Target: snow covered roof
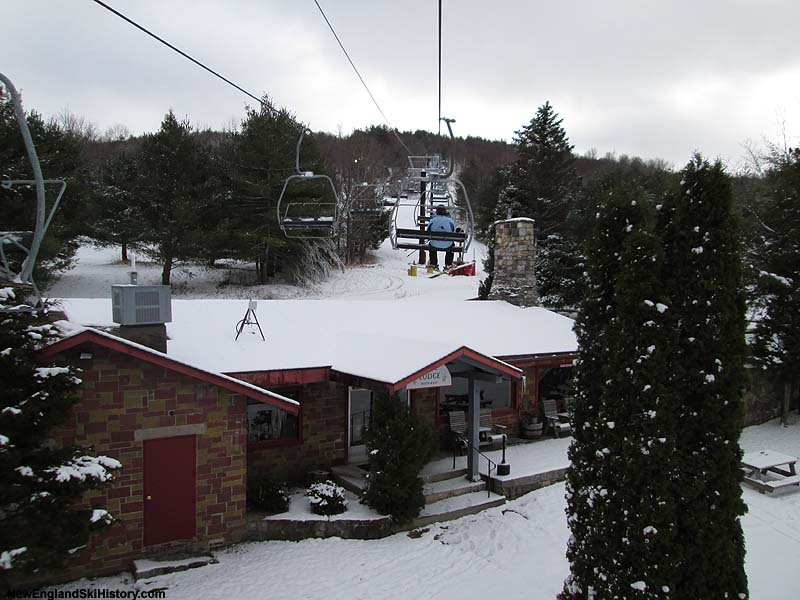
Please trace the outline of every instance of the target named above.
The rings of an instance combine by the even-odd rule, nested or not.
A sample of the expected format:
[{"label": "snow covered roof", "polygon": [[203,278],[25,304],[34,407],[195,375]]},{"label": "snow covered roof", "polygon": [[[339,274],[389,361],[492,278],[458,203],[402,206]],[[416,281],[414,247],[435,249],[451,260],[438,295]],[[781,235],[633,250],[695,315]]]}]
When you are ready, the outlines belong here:
[{"label": "snow covered roof", "polygon": [[91,342],[117,350],[123,349],[125,353],[160,365],[192,377],[198,378],[253,399],[270,404],[294,414],[298,413],[299,403],[292,399],[229,376],[207,370],[137,343],[118,337],[106,332],[92,328],[61,323],[62,329],[66,329],[66,335],[57,342],[41,350],[43,355],[50,356],[87,342]]},{"label": "snow covered roof", "polygon": [[[394,384],[464,347],[484,357],[507,357],[570,353],[578,351],[572,320],[542,308],[520,308],[504,302],[442,301],[411,298],[399,301],[292,300],[270,300],[258,302],[257,316],[267,341],[262,341],[256,329],[246,329],[237,342],[235,326],[244,316],[248,304],[246,300],[173,300],[172,323],[167,325],[169,357],[216,373],[234,373],[324,367],[355,376]],[[67,299],[62,302],[70,321],[86,325],[104,326],[111,324],[111,301],[106,299]]]}]

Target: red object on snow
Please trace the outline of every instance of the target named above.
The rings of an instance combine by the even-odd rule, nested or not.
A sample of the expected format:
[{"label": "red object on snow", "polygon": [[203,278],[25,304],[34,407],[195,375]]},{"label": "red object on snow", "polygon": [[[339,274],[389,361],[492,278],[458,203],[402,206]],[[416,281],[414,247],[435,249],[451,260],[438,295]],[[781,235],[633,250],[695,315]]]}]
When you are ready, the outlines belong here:
[{"label": "red object on snow", "polygon": [[476,265],[474,261],[467,263],[451,268],[449,272],[450,276],[476,276]]}]

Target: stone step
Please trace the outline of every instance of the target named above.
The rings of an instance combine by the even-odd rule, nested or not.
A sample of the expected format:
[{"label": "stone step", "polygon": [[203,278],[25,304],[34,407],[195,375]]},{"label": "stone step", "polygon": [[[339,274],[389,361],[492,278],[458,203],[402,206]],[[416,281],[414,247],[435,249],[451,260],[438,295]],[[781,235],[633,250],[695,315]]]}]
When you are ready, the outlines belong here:
[{"label": "stone step", "polygon": [[426,483],[432,483],[449,479],[453,479],[457,477],[464,477],[467,472],[467,468],[462,468],[439,472],[430,473],[422,475],[423,481]]},{"label": "stone step", "polygon": [[485,481],[471,482],[467,480],[462,475],[454,478],[446,479],[425,484],[423,489],[426,505],[450,498],[475,492],[487,490],[487,485]]},{"label": "stone step", "polygon": [[453,520],[467,515],[474,514],[490,508],[503,505],[506,497],[492,493],[488,494],[484,491],[467,494],[435,502],[425,507],[413,523],[413,528],[423,527],[433,523]]},{"label": "stone step", "polygon": [[331,478],[345,489],[358,495],[362,493],[366,486],[366,471],[354,465],[340,465],[331,468]]},{"label": "stone step", "polygon": [[219,562],[212,556],[206,555],[183,559],[167,560],[158,560],[142,559],[133,561],[133,571],[134,579],[138,580],[200,567]]}]

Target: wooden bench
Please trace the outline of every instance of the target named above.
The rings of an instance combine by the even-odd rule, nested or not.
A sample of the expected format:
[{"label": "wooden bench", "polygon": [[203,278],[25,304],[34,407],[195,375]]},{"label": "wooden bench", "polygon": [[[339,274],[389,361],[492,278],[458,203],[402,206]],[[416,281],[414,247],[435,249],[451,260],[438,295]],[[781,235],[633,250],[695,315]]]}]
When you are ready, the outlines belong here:
[{"label": "wooden bench", "polygon": [[[454,445],[461,449],[467,448],[467,440],[468,430],[465,411],[450,411],[448,415],[450,430],[453,437],[453,441]],[[494,424],[491,409],[480,409],[479,438],[479,446],[492,445],[497,441],[497,436],[492,435],[492,430],[504,430],[505,426]]]}]

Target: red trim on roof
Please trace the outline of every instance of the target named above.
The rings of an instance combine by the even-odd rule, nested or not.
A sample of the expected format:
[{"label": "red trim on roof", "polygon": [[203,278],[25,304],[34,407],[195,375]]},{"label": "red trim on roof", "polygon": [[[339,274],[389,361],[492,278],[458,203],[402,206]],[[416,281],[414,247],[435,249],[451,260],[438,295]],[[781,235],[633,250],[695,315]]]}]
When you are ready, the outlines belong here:
[{"label": "red trim on roof", "polygon": [[331,368],[328,366],[324,367],[301,368],[265,371],[227,372],[224,374],[257,385],[267,385],[271,386],[278,385],[299,385],[323,382],[327,382],[331,379],[330,374]]},{"label": "red trim on roof", "polygon": [[51,357],[83,344],[90,343],[157,365],[207,383],[221,387],[237,394],[241,394],[252,399],[269,404],[292,414],[298,414],[299,406],[282,400],[274,396],[265,390],[260,392],[247,385],[243,385],[214,373],[190,366],[171,359],[159,352],[146,350],[130,344],[122,339],[114,339],[89,330],[61,340],[40,350],[39,354],[44,357]]},{"label": "red trim on roof", "polygon": [[401,389],[424,374],[461,357],[465,357],[480,363],[492,369],[500,372],[515,380],[521,379],[522,373],[517,369],[494,358],[476,352],[466,347],[462,347],[448,355],[413,373],[390,386],[390,393],[393,393]]}]

